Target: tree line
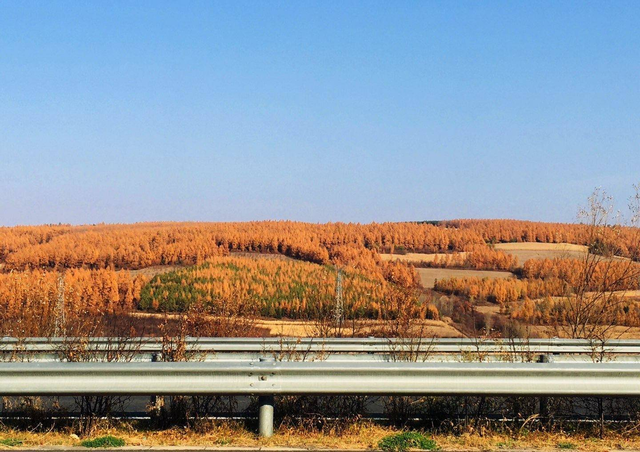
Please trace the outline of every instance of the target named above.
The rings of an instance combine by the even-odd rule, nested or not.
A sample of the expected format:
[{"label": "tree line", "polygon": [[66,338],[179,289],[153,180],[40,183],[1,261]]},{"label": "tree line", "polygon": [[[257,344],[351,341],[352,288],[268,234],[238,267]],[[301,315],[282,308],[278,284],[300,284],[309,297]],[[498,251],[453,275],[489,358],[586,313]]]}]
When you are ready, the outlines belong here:
[{"label": "tree line", "polygon": [[[225,255],[232,251],[274,253],[322,264],[336,261],[346,254],[360,254],[351,259],[369,258],[366,253],[391,252],[399,248],[415,252],[434,253],[461,252],[480,247],[488,243],[526,241],[585,244],[589,242],[588,229],[585,225],[539,223],[504,220],[457,220],[433,224],[406,223],[356,224],[335,223],[317,224],[281,221],[234,223],[151,223],[79,226],[50,225],[29,227],[0,228],[0,264],[4,271],[38,268],[92,268],[135,269],[156,265],[179,264],[194,265],[212,257]],[[630,256],[638,251],[630,241],[631,234],[623,228],[618,231],[613,239],[622,256]]]}]

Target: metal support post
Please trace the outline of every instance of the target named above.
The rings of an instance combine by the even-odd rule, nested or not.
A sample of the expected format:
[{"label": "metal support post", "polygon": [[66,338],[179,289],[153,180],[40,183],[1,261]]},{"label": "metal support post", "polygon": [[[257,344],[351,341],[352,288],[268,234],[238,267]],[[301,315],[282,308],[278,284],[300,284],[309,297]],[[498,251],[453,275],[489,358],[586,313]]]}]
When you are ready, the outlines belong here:
[{"label": "metal support post", "polygon": [[[541,422],[545,423],[549,421],[549,416],[548,397],[539,397],[539,414]],[[551,363],[554,361],[552,355],[544,354],[539,357],[539,363]]]},{"label": "metal support post", "polygon": [[274,396],[259,396],[259,436],[266,438],[270,438],[273,434],[274,426]]},{"label": "metal support post", "polygon": [[[266,438],[273,436],[274,426],[274,396],[272,395],[259,396],[259,436]],[[260,357],[259,362],[275,363],[275,357]],[[266,381],[267,377],[262,375],[261,380]]]}]

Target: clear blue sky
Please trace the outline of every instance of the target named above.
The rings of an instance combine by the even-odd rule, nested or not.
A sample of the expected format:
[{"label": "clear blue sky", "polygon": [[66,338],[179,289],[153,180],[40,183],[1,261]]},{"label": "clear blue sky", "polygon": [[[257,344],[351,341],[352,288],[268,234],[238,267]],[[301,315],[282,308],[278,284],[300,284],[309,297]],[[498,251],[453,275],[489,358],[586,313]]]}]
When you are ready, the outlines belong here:
[{"label": "clear blue sky", "polygon": [[595,186],[603,186],[620,199],[629,195],[631,184],[640,181],[640,2],[526,1],[334,1],[235,1],[121,1],[5,1],[0,3],[0,224],[80,223],[167,220],[235,221],[277,219],[312,221],[390,221],[479,217],[569,221]]}]

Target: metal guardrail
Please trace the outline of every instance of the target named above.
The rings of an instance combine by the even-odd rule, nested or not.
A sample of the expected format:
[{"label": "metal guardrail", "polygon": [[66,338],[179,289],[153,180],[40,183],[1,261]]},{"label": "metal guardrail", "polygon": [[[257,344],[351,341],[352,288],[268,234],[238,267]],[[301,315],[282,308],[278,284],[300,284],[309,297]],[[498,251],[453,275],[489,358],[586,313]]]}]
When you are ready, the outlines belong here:
[{"label": "metal guardrail", "polygon": [[[536,360],[543,356],[554,356],[554,361],[579,362],[590,362],[602,355],[606,355],[609,360],[633,362],[640,362],[640,340],[613,340],[603,343],[585,340],[541,339],[486,340],[461,338],[445,339],[422,338],[418,339],[352,338],[330,338],[326,339],[308,338],[271,338],[187,338],[185,346],[188,351],[198,354],[201,361],[251,361],[267,355],[280,356],[283,360],[296,354],[303,354],[308,357],[332,361],[393,361],[396,355],[406,353],[421,354],[420,359],[437,362],[460,361],[475,356],[480,356],[489,361],[501,361],[510,356],[525,360]],[[84,351],[96,353],[120,350],[135,355],[134,360],[140,362],[158,360],[162,352],[162,343],[160,338],[129,338],[123,343],[116,338],[68,339],[54,338],[0,338],[0,360],[16,357],[33,361],[59,361],[61,352],[71,345]]]},{"label": "metal guardrail", "polygon": [[320,394],[365,395],[458,395],[577,396],[640,396],[640,365],[612,363],[572,364],[562,363],[352,363],[262,361],[252,363],[0,363],[0,395],[200,395],[215,394],[238,395]]},{"label": "metal guardrail", "polygon": [[271,436],[273,429],[273,396],[278,395],[447,395],[468,396],[472,395],[493,396],[640,396],[640,364],[600,363],[417,363],[413,362],[381,363],[278,362],[270,358],[258,362],[240,363],[219,362],[199,363],[0,363],[0,396],[52,395],[260,395],[260,435]]}]

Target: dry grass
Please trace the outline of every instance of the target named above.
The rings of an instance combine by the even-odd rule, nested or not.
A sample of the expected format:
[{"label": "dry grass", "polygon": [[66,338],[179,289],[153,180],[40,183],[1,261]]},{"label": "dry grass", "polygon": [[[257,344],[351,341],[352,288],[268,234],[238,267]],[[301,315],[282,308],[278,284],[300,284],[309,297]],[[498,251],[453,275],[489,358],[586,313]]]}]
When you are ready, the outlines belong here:
[{"label": "dry grass", "polygon": [[[263,331],[265,337],[308,337],[317,336],[318,322],[299,320],[275,319],[266,319],[256,319],[253,325],[256,329]],[[419,320],[420,325],[424,326],[425,331],[429,333],[429,337],[460,337],[463,335],[459,331],[449,324],[443,321],[437,320]],[[362,319],[358,321],[358,330],[360,334],[365,336],[373,332],[380,331],[381,327],[385,322],[383,321]],[[136,318],[150,320],[154,319],[159,322],[165,319],[178,319],[181,314],[173,313],[166,314],[160,313],[133,312],[129,315]]]},{"label": "dry grass", "polygon": [[[586,246],[566,243],[515,242],[517,243],[500,243],[494,245],[494,249],[517,257],[520,264],[530,259],[576,258],[583,258],[588,249]],[[449,254],[441,253],[407,253],[402,255],[398,254],[380,254],[382,261],[399,261],[411,263],[430,263],[435,261],[436,257],[443,259],[449,256],[459,256],[464,259],[468,253],[463,252]]]},{"label": "dry grass", "polygon": [[178,270],[185,267],[184,266],[174,265],[160,265],[147,267],[141,269],[133,270],[124,270],[130,272],[134,276],[141,275],[146,277],[150,279],[157,275],[167,273]]},{"label": "dry grass", "polygon": [[[112,435],[124,439],[127,446],[140,447],[160,446],[201,447],[291,447],[309,449],[373,449],[382,438],[390,434],[399,433],[397,429],[385,427],[368,422],[358,422],[337,431],[310,431],[300,428],[279,428],[271,439],[261,439],[242,425],[230,422],[218,422],[201,429],[195,430],[179,428],[157,431],[136,430],[127,425],[117,428],[103,429],[95,432],[94,436]],[[517,430],[507,433],[499,433],[470,427],[465,432],[458,434],[434,434],[433,438],[444,451],[488,451],[533,449],[540,450],[558,450],[560,445],[573,445],[577,450],[599,452],[611,450],[632,449],[640,449],[640,436],[636,433],[625,435],[609,432],[601,439],[579,433],[575,434],[564,433],[532,432],[525,430]],[[47,446],[77,446],[81,442],[78,438],[67,433],[61,432],[34,433],[20,430],[5,429],[0,431],[0,439],[20,439],[23,445],[16,447],[0,446],[0,449],[25,449]]]},{"label": "dry grass", "polygon": [[[640,298],[640,290],[621,290],[619,291],[615,291],[607,292],[607,294],[611,294],[615,295],[620,298],[627,299],[636,299]],[[567,299],[566,297],[556,296],[551,297],[547,297],[551,300],[556,301],[562,301]],[[597,295],[597,292],[585,292],[585,296],[592,296]],[[539,299],[533,299],[534,302],[540,302],[545,300],[541,298]]]},{"label": "dry grass", "polygon": [[[528,326],[532,337],[548,338],[553,337],[566,338],[570,338],[568,334],[563,329],[545,325],[532,325]],[[640,327],[614,326],[607,331],[607,339],[640,339]]]},{"label": "dry grass", "polygon": [[493,245],[495,249],[504,251],[513,250],[550,251],[566,251],[587,252],[587,246],[567,243],[551,243],[529,242],[514,242],[512,243],[501,243]]},{"label": "dry grass", "polygon": [[491,316],[500,314],[501,309],[500,305],[494,304],[485,304],[481,305],[476,305],[475,307],[476,311],[490,317]]},{"label": "dry grass", "polygon": [[444,259],[449,256],[455,256],[461,259],[465,259],[468,253],[464,252],[460,252],[456,253],[452,253],[448,254],[442,253],[407,253],[402,255],[398,254],[380,254],[381,259],[384,261],[399,261],[411,263],[429,263],[433,262],[437,259],[435,258]]},{"label": "dry grass", "polygon": [[[267,320],[263,319],[256,322],[256,327],[269,331],[270,336],[297,337],[309,337],[315,334],[317,330],[317,325],[315,322],[288,320]],[[430,337],[461,337],[462,335],[458,330],[444,321],[436,320],[420,320],[420,325],[424,327]],[[368,320],[363,320],[359,322],[359,334],[365,336],[380,330],[384,321]]]},{"label": "dry grass", "polygon": [[548,243],[526,242],[520,242],[516,243],[501,243],[494,246],[495,249],[512,255],[518,258],[518,262],[521,264],[530,259],[539,259],[570,258],[579,259],[584,257],[588,250],[587,246],[564,243]]},{"label": "dry grass", "polygon": [[513,273],[504,271],[472,270],[461,269],[431,268],[417,268],[416,270],[420,278],[420,282],[424,288],[429,289],[433,288],[436,280],[439,280],[451,278],[465,278],[469,277],[488,278],[494,279],[497,278],[505,278],[514,277]]}]

